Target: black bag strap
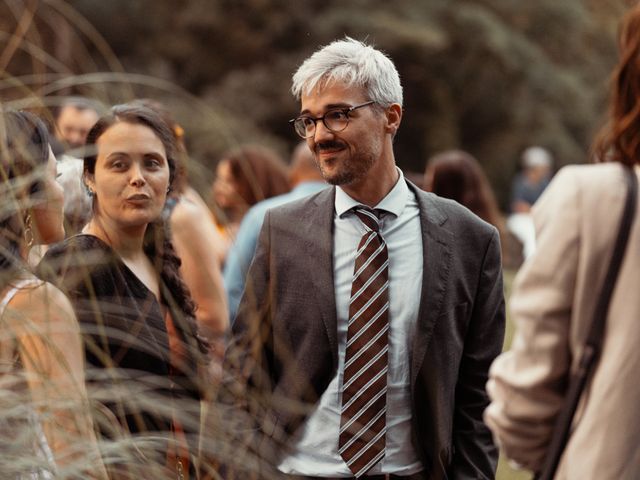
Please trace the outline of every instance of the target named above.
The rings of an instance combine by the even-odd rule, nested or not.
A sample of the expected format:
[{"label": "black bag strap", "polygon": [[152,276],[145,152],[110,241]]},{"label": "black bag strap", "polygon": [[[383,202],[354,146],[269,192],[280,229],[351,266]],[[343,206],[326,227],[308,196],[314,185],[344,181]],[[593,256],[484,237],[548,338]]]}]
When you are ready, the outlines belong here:
[{"label": "black bag strap", "polygon": [[569,438],[572,423],[579,401],[588,379],[598,359],[600,353],[609,305],[626,249],[631,228],[635,215],[637,204],[638,181],[633,167],[625,166],[624,169],[627,186],[627,193],[618,233],[611,260],[594,313],[584,348],[580,358],[577,371],[571,377],[567,391],[565,403],[558,416],[542,469],[536,476],[536,480],[553,480],[561,457]]}]

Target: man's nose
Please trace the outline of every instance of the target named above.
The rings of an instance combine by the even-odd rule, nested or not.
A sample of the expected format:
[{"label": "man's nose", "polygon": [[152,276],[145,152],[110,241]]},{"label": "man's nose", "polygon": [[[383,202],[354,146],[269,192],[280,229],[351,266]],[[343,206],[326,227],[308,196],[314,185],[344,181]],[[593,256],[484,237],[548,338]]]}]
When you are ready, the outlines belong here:
[{"label": "man's nose", "polygon": [[315,144],[328,139],[332,139],[334,134],[332,131],[327,128],[322,120],[317,120],[313,137]]}]

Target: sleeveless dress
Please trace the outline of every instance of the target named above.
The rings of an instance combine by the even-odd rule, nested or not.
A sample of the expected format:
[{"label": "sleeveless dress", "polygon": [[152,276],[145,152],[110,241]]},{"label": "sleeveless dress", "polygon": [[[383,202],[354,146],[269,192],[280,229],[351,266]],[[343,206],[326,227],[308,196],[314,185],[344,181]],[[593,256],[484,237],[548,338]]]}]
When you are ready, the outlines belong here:
[{"label": "sleeveless dress", "polygon": [[161,304],[155,296],[121,259],[111,247],[97,237],[87,234],[78,234],[50,247],[38,267],[38,275],[60,288],[71,301],[83,334],[87,369],[87,382],[91,390],[103,392],[99,402],[105,407],[100,417],[94,416],[94,422],[103,440],[118,442],[126,441],[129,447],[125,453],[130,457],[117,462],[119,468],[132,470],[136,468],[145,469],[147,464],[153,467],[165,464],[170,441],[173,437],[173,416],[176,412],[188,428],[187,436],[194,452],[200,420],[200,394],[194,379],[195,365],[183,364],[186,374],[174,374],[171,363],[169,336]]},{"label": "sleeveless dress", "polygon": [[43,431],[38,412],[33,408],[23,371],[17,343],[7,325],[6,312],[11,301],[22,289],[38,287],[44,283],[40,280],[33,278],[14,281],[0,300],[0,433],[0,470],[2,479],[29,480],[47,480],[55,478],[55,464],[53,455]]}]

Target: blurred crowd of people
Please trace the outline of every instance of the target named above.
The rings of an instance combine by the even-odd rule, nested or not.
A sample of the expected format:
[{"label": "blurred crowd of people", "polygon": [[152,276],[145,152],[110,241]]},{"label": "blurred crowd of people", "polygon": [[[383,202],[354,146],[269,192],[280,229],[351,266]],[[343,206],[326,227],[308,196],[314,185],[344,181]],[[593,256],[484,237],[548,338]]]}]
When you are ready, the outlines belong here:
[{"label": "blurred crowd of people", "polygon": [[[426,161],[424,173],[403,172],[396,165],[392,144],[402,119],[402,86],[392,59],[367,44],[346,37],[320,49],[303,62],[293,77],[292,91],[302,107],[291,123],[301,140],[287,159],[265,145],[242,144],[220,155],[210,192],[197,192],[190,184],[186,133],[167,107],[149,98],[107,108],[91,98],[68,97],[52,112],[50,129],[32,112],[4,110],[0,122],[0,406],[4,439],[0,441],[0,468],[3,478],[291,478],[374,478],[378,479],[495,478],[499,446],[511,460],[535,472],[540,469],[590,317],[612,251],[623,178],[617,163],[633,166],[640,161],[635,87],[640,73],[640,8],[634,7],[625,21],[609,125],[599,140],[599,157],[614,160],[606,165],[564,168],[552,182],[554,161],[548,148],[524,145],[518,174],[514,176],[509,209],[504,215],[479,160],[459,148],[437,153]],[[638,259],[632,250],[626,257],[613,303],[597,369],[590,380],[557,478],[631,479],[640,474],[632,406],[639,397],[633,377],[636,308],[631,294]],[[512,349],[502,354],[505,320],[502,269],[518,271],[511,307],[517,330]]]}]

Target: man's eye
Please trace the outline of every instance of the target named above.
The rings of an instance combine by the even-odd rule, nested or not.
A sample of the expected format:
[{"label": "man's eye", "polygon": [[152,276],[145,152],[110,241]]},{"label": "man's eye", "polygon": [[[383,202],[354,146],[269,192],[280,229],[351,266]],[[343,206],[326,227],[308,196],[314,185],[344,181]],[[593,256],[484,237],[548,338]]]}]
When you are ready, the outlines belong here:
[{"label": "man's eye", "polygon": [[326,118],[331,121],[342,121],[347,119],[347,115],[345,111],[341,110],[332,110],[334,111],[330,111],[325,114],[325,118]]},{"label": "man's eye", "polygon": [[309,117],[301,117],[300,119],[305,128],[311,128],[313,127],[315,123],[313,119]]}]

